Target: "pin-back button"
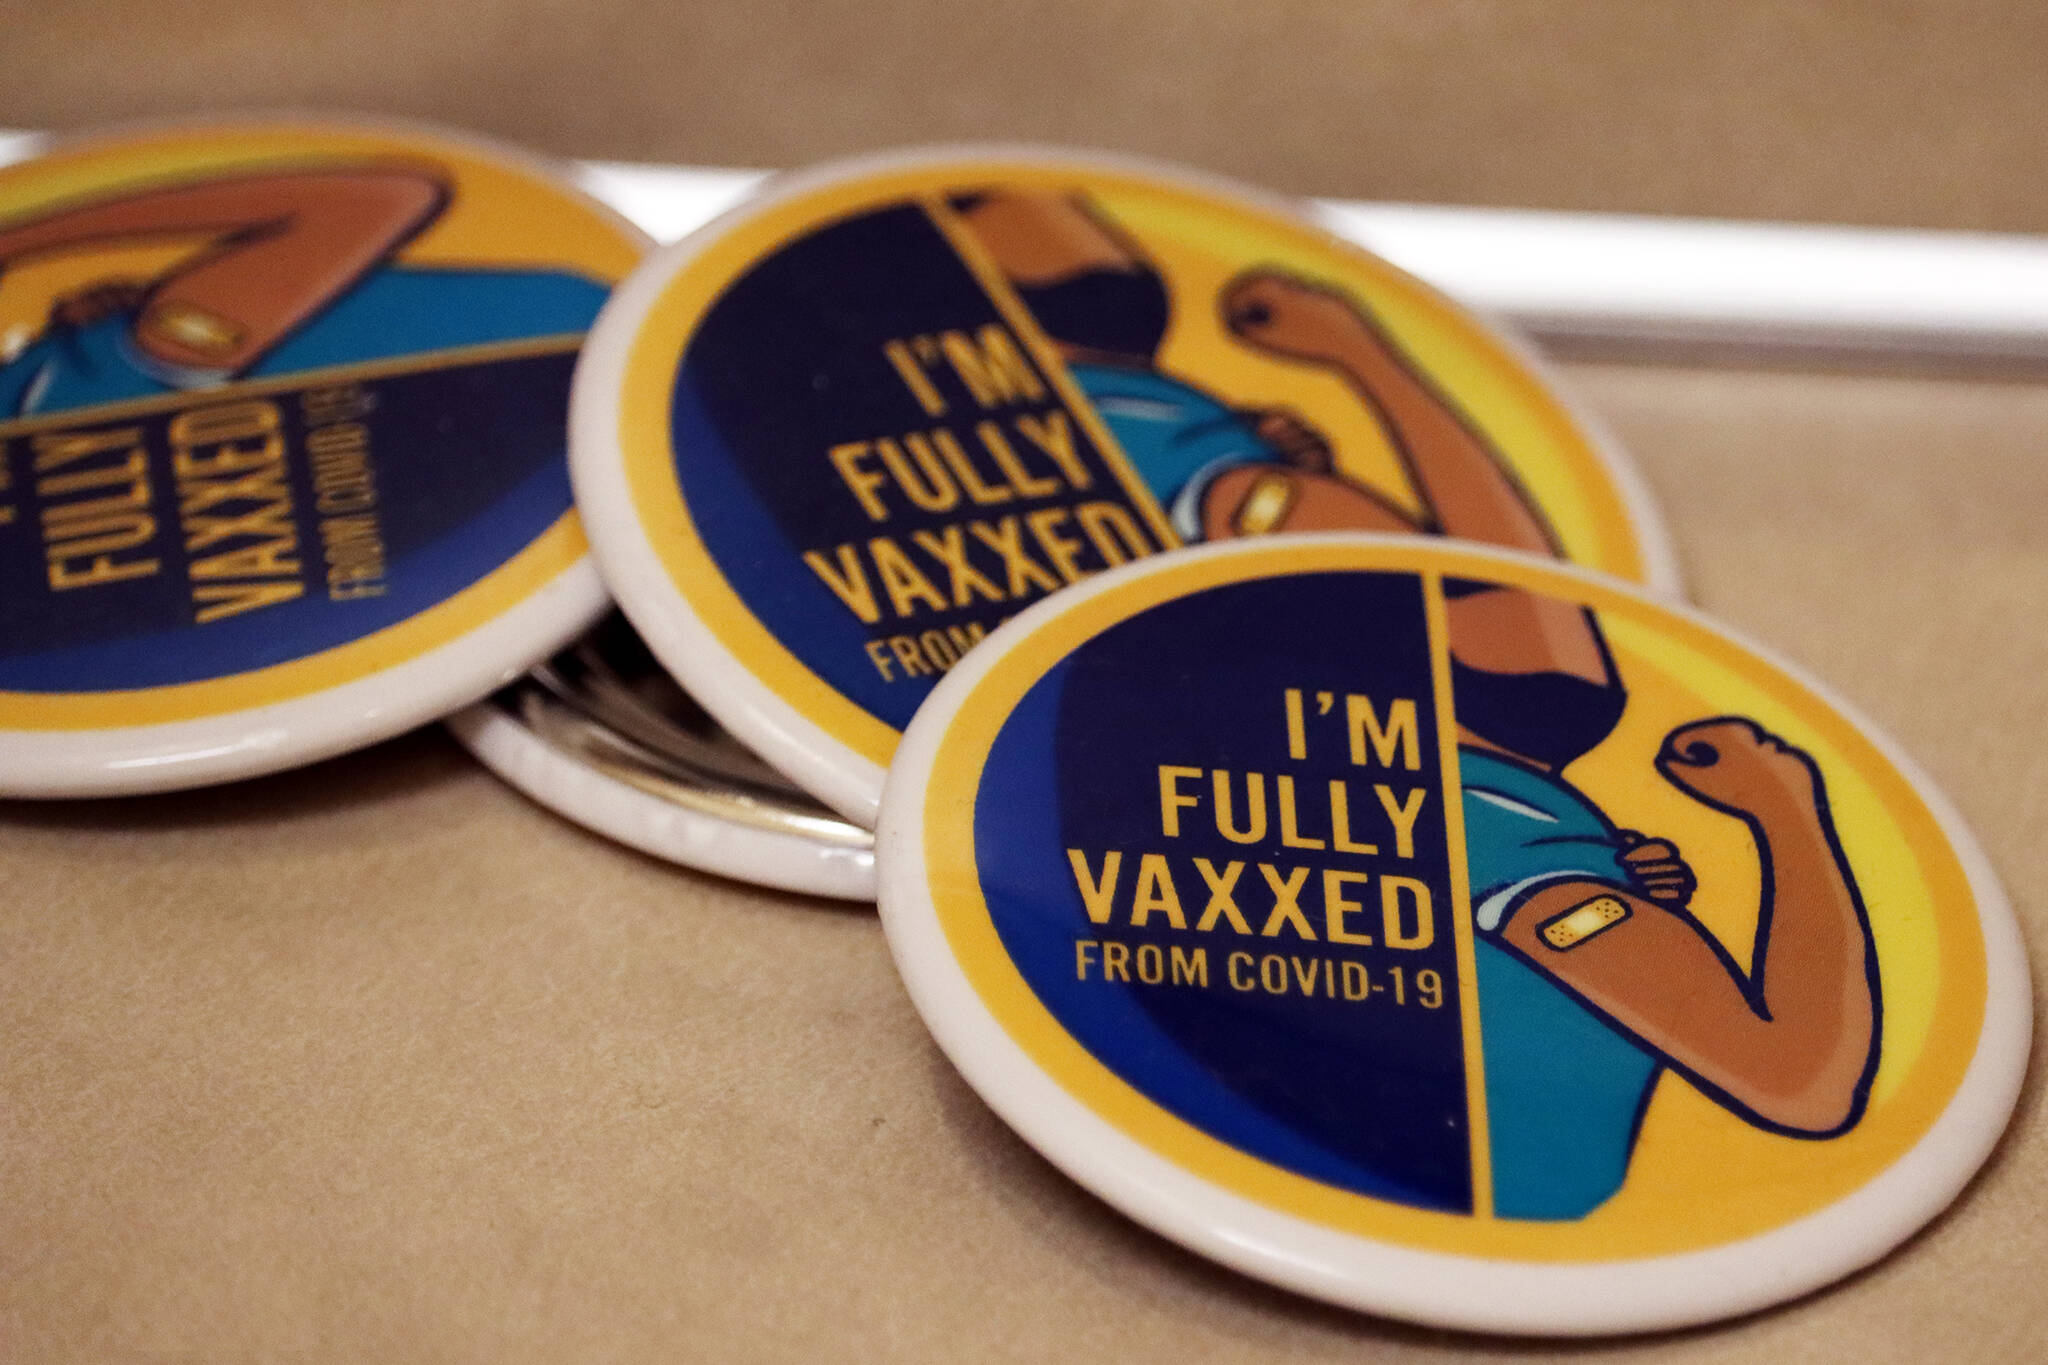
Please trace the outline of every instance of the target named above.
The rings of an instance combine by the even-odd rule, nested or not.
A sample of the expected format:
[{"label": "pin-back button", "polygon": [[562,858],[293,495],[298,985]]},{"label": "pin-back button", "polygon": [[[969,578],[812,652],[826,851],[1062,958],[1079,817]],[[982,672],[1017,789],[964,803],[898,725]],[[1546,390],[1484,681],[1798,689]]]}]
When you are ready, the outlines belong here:
[{"label": "pin-back button", "polygon": [[500,693],[448,719],[455,736],[502,779],[555,813],[631,847],[681,865],[773,888],[858,901],[874,899],[873,836],[830,813],[723,733],[661,670],[621,618],[613,614],[581,640]]},{"label": "pin-back button", "polygon": [[0,171],[0,792],[12,796],[89,796],[172,789],[274,771],[372,742],[471,703],[587,628],[607,601],[572,508],[564,453],[569,380],[583,333],[648,244],[638,232],[549,167],[457,133],[296,117],[139,128],[57,142],[37,158]]},{"label": "pin-back button", "polygon": [[1988,1156],[2015,1103],[2032,1033],[2025,951],[1997,879],[1954,812],[1913,765],[1817,684],[1699,615],[1573,566],[1432,538],[1339,534],[1201,547],[1116,570],[1026,610],[946,677],[908,728],[889,779],[878,837],[882,921],[912,998],[943,1049],[982,1098],[1054,1163],[1134,1218],[1229,1265],[1317,1297],[1423,1322],[1506,1332],[1571,1334],[1662,1328],[1736,1314],[1808,1292],[1875,1260],[1938,1214]]},{"label": "pin-back button", "polygon": [[657,656],[732,733],[853,822],[872,825],[885,766],[916,704],[977,640],[1027,603],[1109,566],[1204,537],[1339,527],[1424,529],[1547,552],[1673,590],[1672,560],[1637,479],[1559,398],[1531,356],[1419,283],[1255,191],[1121,159],[1046,151],[963,149],[869,158],[790,175],[647,263],[619,292],[592,333],[572,397],[572,475],[608,583]]}]

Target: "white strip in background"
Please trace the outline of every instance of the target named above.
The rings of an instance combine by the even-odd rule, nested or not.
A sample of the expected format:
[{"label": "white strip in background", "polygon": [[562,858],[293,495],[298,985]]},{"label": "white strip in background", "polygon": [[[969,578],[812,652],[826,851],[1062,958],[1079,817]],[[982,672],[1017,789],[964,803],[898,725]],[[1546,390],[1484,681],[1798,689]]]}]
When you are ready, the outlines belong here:
[{"label": "white strip in background", "polygon": [[[1459,299],[1547,340],[1597,343],[1703,345],[1870,356],[2048,360],[2048,240],[2040,237],[1341,201],[1313,201],[1328,226]],[[591,188],[662,241],[682,236],[730,206],[763,178],[764,172],[592,162],[587,167]]]},{"label": "white strip in background", "polygon": [[[1547,341],[1595,345],[1709,347],[1901,360],[2048,361],[2048,237],[1342,201],[1314,201],[1327,225],[1451,295]],[[585,166],[589,187],[660,241],[677,239],[732,206],[767,174],[754,171],[593,161]],[[0,132],[0,163],[33,153],[36,135]]]}]

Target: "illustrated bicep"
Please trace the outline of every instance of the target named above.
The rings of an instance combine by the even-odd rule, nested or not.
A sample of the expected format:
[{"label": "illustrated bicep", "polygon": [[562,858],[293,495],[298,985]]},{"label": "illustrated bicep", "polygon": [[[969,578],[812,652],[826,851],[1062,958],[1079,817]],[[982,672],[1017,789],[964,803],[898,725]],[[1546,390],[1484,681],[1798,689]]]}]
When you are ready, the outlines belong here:
[{"label": "illustrated bicep", "polygon": [[1770,1063],[1769,1023],[1754,1008],[1740,970],[1717,941],[1691,917],[1613,883],[1586,879],[1550,883],[1532,892],[1511,909],[1500,925],[1500,936],[1524,961],[1552,978],[1645,1047],[1720,1089],[1741,1094],[1749,1077]]},{"label": "illustrated bicep", "polygon": [[233,371],[252,363],[282,336],[347,289],[440,211],[446,197],[445,187],[431,177],[411,172],[363,172],[290,175],[244,182],[252,228],[192,260],[161,281],[138,322],[136,338],[145,351],[170,364]]}]

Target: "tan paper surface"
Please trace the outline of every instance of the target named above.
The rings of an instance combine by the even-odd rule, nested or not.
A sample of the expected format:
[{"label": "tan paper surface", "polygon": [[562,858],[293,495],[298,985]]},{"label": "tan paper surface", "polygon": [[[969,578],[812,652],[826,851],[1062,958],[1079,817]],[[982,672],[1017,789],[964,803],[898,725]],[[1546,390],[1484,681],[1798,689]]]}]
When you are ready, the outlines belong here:
[{"label": "tan paper surface", "polygon": [[[936,1053],[897,983],[873,915],[685,874],[589,836],[523,801],[432,731],[303,772],[204,793],[121,802],[0,806],[0,1358],[12,1361],[1493,1361],[1579,1352],[1618,1362],[2036,1360],[2048,1335],[2048,1142],[2032,1082],[2000,1153],[1952,1213],[1873,1270],[1801,1303],[1709,1330],[1583,1348],[1436,1334],[1319,1306],[1221,1270],[1133,1226],[1063,1178],[997,1122]],[[1161,151],[1310,192],[2047,228],[2039,8],[1606,5],[1085,5],[733,8],[527,3],[51,7],[12,17],[0,62],[0,124],[43,126],[278,100],[436,116],[576,153],[765,164],[932,135],[1014,133]],[[2047,936],[2048,382],[1579,364],[1567,378],[1638,456],[1666,510],[1697,601],[1823,676],[1906,745],[1974,824],[2037,947]]]}]

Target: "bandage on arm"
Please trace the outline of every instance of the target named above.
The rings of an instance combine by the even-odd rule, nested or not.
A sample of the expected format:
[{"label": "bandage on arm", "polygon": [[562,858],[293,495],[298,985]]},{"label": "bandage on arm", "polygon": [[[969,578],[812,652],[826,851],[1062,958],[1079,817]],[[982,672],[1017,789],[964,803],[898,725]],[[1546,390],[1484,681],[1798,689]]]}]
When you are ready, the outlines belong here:
[{"label": "bandage on arm", "polygon": [[448,200],[448,188],[438,173],[424,166],[378,164],[276,172],[170,186],[62,207],[0,228],[0,266],[36,254],[114,241],[197,238],[195,251],[153,283],[135,326],[135,341],[147,355],[169,366],[232,374],[246,368],[297,325],[331,301],[433,220]]},{"label": "bandage on arm", "polygon": [[1500,936],[1518,955],[1693,1079],[1717,1099],[1765,1126],[1801,1135],[1822,1136],[1847,1129],[1860,1115],[1877,1039],[1875,975],[1868,930],[1822,813],[1791,800],[1747,816],[1765,856],[1765,896],[1750,968],[1746,975],[1698,920],[1610,883],[1588,879],[1549,882],[1533,891],[1504,919]]}]

